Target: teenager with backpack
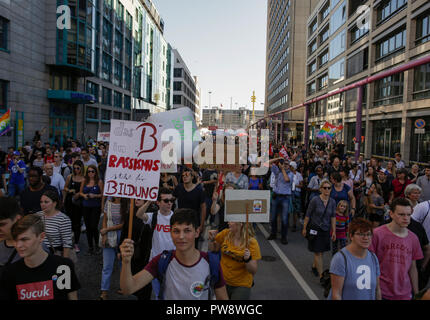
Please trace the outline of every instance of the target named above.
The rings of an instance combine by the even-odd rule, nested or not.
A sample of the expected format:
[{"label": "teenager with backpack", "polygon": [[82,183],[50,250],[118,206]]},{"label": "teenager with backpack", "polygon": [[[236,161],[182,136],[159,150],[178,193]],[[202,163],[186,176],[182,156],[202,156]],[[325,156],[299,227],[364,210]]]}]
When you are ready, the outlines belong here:
[{"label": "teenager with backpack", "polygon": [[160,295],[160,299],[171,300],[207,300],[211,298],[213,290],[217,300],[227,300],[228,298],[223,275],[219,263],[214,263],[214,259],[212,255],[200,251],[195,248],[195,240],[199,235],[197,222],[195,221],[196,214],[192,209],[177,209],[170,219],[171,235],[176,250],[170,251],[166,251],[152,259],[144,270],[133,276],[131,272],[131,267],[130,263],[134,252],[134,244],[133,240],[127,239],[120,245],[123,265],[120,278],[121,289],[124,294],[131,294],[144,287],[156,278],[160,281],[161,286]]},{"label": "teenager with backpack", "polygon": [[375,254],[369,251],[368,249],[372,241],[372,223],[362,218],[356,218],[349,224],[349,232],[350,244],[335,254],[331,262],[330,271],[331,285],[331,289],[328,295],[328,300],[381,300],[381,295],[379,280],[380,272],[378,259]]}]

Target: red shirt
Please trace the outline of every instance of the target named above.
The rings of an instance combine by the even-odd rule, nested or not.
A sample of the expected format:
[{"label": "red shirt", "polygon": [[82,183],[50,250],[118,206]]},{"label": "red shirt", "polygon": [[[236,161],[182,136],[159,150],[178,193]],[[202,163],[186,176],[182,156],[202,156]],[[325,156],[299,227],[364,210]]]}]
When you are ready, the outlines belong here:
[{"label": "red shirt", "polygon": [[401,184],[397,178],[392,181],[393,190],[394,194],[394,198],[400,197],[404,198],[405,196],[404,192],[407,186],[408,185],[412,183],[411,180],[407,179],[406,180],[404,184]]},{"label": "red shirt", "polygon": [[45,163],[54,163],[54,155],[52,154],[51,156],[45,155],[44,160]]}]

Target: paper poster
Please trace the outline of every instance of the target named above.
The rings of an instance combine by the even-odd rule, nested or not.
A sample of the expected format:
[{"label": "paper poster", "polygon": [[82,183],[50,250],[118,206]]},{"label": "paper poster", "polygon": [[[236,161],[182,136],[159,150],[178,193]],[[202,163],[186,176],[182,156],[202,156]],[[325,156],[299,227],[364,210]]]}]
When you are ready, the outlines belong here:
[{"label": "paper poster", "polygon": [[110,134],[110,132],[98,132],[98,134],[97,141],[108,142],[109,142]]},{"label": "paper poster", "polygon": [[126,198],[130,198],[155,201],[157,199],[160,179],[161,159],[161,151],[160,134],[162,126],[158,124],[119,120],[111,119],[110,143],[104,189],[104,195]]},{"label": "paper poster", "polygon": [[246,222],[246,212],[248,207],[248,222],[255,222],[268,223],[270,220],[270,190],[235,190],[227,189],[225,195],[225,221],[238,222]]}]

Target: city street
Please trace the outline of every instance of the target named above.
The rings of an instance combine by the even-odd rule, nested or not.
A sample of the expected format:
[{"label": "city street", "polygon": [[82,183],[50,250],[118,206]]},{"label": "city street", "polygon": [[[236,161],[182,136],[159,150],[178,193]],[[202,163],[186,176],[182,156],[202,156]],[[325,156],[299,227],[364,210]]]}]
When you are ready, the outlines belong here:
[{"label": "city street", "polygon": [[[289,231],[288,240],[288,245],[282,245],[279,240],[273,241],[266,240],[269,230],[269,224],[257,224],[257,239],[260,246],[262,258],[258,263],[258,271],[255,277],[255,284],[252,290],[251,300],[324,300],[323,289],[319,283],[319,279],[312,274],[311,267],[313,256],[307,249],[307,243],[299,231],[295,232]],[[82,287],[79,292],[79,300],[96,300],[100,293],[100,284],[102,268],[102,255],[94,256],[84,256],[87,249],[85,233],[83,233],[80,243],[81,251],[78,255],[78,276]],[[109,299],[118,300],[135,300],[134,296],[126,297],[118,294],[120,270],[116,263],[111,280],[111,289],[109,293]],[[329,253],[325,253],[325,268],[329,268]],[[207,247],[207,242],[202,242],[203,252]]]}]

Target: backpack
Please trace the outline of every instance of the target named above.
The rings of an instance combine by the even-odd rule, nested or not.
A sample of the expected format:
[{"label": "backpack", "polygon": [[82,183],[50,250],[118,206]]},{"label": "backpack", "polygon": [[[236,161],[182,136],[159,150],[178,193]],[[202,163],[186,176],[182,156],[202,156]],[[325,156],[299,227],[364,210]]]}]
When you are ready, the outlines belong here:
[{"label": "backpack", "polygon": [[[215,285],[219,280],[220,262],[220,254],[215,252],[208,252],[209,264],[210,269],[210,273],[205,280],[204,286],[204,290],[208,290],[208,298],[210,301],[214,293],[214,289]],[[165,281],[165,275],[169,264],[172,259],[173,250],[165,250],[161,255],[160,259],[158,263],[158,274],[157,279],[160,284],[160,288],[158,296],[158,300],[164,300]]]}]

